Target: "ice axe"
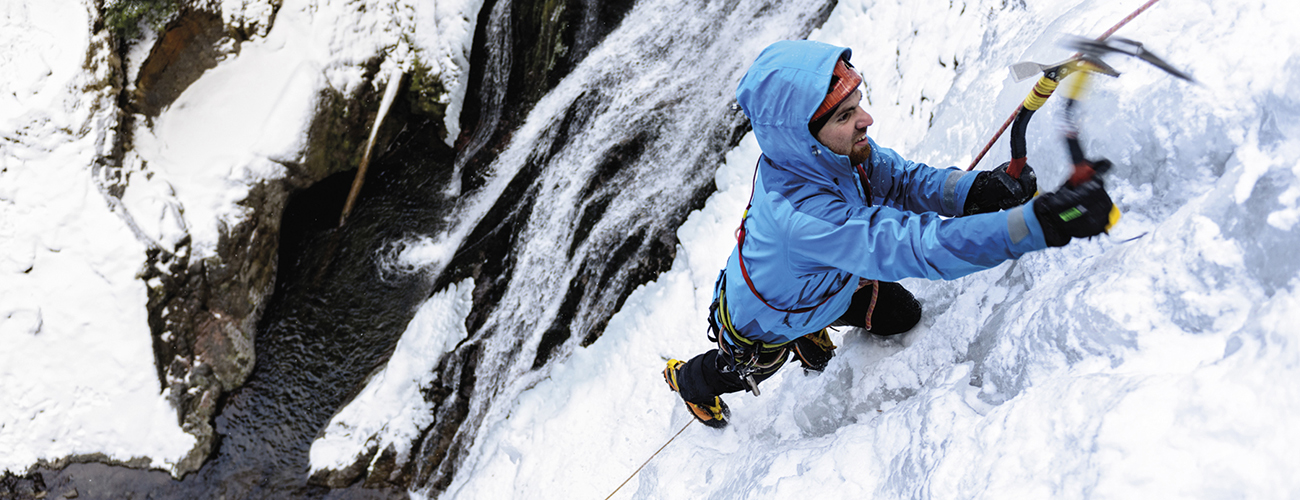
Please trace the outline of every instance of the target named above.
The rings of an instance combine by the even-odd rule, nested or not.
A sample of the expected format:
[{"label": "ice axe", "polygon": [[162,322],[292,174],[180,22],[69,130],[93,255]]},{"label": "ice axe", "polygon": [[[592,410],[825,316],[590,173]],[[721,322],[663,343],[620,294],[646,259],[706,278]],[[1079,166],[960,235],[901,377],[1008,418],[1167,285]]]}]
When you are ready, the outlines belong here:
[{"label": "ice axe", "polygon": [[[1112,164],[1106,160],[1091,161],[1085,156],[1078,138],[1077,113],[1078,104],[1082,99],[1092,73],[1118,77],[1119,72],[1104,62],[1101,57],[1110,54],[1124,54],[1141,59],[1183,80],[1193,81],[1189,75],[1176,69],[1144,48],[1141,43],[1122,38],[1093,40],[1079,37],[1068,37],[1062,44],[1078,51],[1071,58],[1053,65],[1043,65],[1030,62],[1018,63],[1011,68],[1014,77],[1022,80],[1039,73],[1043,74],[1016,116],[1011,135],[1012,158],[1006,171],[1009,176],[1018,178],[1026,162],[1025,133],[1029,119],[1054,91],[1061,80],[1072,74],[1077,73],[1067,91],[1064,115],[1065,119],[1065,137],[1074,170],[1066,184],[1076,187],[1105,172]],[[1118,221],[1120,214],[1117,207],[1112,206],[1107,231]]]},{"label": "ice axe", "polygon": [[1153,65],[1171,75],[1189,82],[1195,83],[1195,79],[1188,74],[1175,68],[1164,60],[1144,48],[1143,44],[1126,38],[1112,37],[1105,40],[1094,40],[1081,37],[1070,36],[1063,41],[1063,45],[1079,52],[1081,57],[1099,61],[1102,56],[1109,54],[1123,54],[1135,57]]},{"label": "ice axe", "polygon": [[[1038,76],[1058,83],[1064,78],[1073,72],[1086,69],[1083,55],[1076,55],[1063,61],[1053,64],[1042,64],[1030,61],[1025,61],[1013,64],[1010,68],[1014,81],[1019,82]],[[1118,72],[1103,63],[1093,69],[1112,76],[1118,76]],[[1040,81],[1039,85],[1045,85]]]},{"label": "ice axe", "polygon": [[1078,138],[1078,129],[1076,119],[1076,108],[1084,93],[1090,73],[1099,73],[1118,77],[1118,72],[1106,65],[1101,58],[1109,54],[1122,54],[1134,57],[1151,64],[1171,75],[1183,80],[1195,83],[1194,79],[1188,74],[1175,68],[1154,54],[1146,50],[1141,43],[1125,38],[1114,37],[1104,40],[1095,40],[1079,37],[1067,37],[1061,44],[1078,51],[1077,59],[1087,70],[1075,78],[1066,96],[1065,111],[1066,130],[1065,134],[1074,167],[1074,171],[1069,181],[1071,185],[1077,185],[1087,181],[1096,173],[1101,173],[1105,169],[1094,169],[1094,162],[1087,160],[1082,151]]},{"label": "ice axe", "polygon": [[1015,79],[1021,81],[1039,75],[1039,79],[1016,113],[1010,136],[1011,158],[1006,173],[1017,180],[1027,162],[1026,135],[1027,125],[1036,110],[1043,106],[1064,78],[1076,72],[1095,72],[1116,77],[1120,73],[1096,57],[1083,53],[1079,53],[1063,61],[1048,65],[1031,62],[1023,62],[1012,65],[1011,70]]},{"label": "ice axe", "polygon": [[[1004,121],[966,169],[968,171],[973,170],[994,144],[1024,109],[1024,106],[1018,106],[1005,121]],[[1139,7],[1100,35],[1097,40],[1105,40],[1158,2],[1158,0],[1148,0]],[[1045,69],[1034,63],[1030,66],[1021,65],[1022,71],[1016,72],[1017,78],[1021,80],[1031,77],[1041,71],[1046,73]]]},{"label": "ice axe", "polygon": [[1129,39],[1117,37],[1096,40],[1070,36],[1063,41],[1064,45],[1077,51],[1075,55],[1059,63],[1048,65],[1031,62],[1016,63],[1010,67],[1014,80],[1021,81],[1041,74],[1040,78],[1017,114],[1010,137],[1012,153],[1012,158],[1006,173],[1017,179],[1026,163],[1025,130],[1034,111],[1041,107],[1063,79],[1071,74],[1078,72],[1086,73],[1076,77],[1080,81],[1073,88],[1074,102],[1081,97],[1089,73],[1096,73],[1117,78],[1120,73],[1101,59],[1103,55],[1115,53],[1133,56],[1145,61],[1179,78],[1189,81],[1194,81],[1189,75],[1174,68],[1162,59],[1145,49],[1141,43]]},{"label": "ice axe", "polygon": [[1068,36],[1062,41],[1062,45],[1078,52],[1075,56],[1056,64],[1046,65],[1028,61],[1013,64],[1010,68],[1014,79],[1018,82],[1041,74],[1058,82],[1070,73],[1079,69],[1085,64],[1090,63],[1095,66],[1092,70],[1111,76],[1119,76],[1118,72],[1101,61],[1102,56],[1114,53],[1129,55],[1149,63],[1178,78],[1195,83],[1195,79],[1188,74],[1175,68],[1159,57],[1144,48],[1142,43],[1122,37],[1113,37],[1103,40],[1097,40],[1074,36]]},{"label": "ice axe", "polygon": [[[1103,40],[1093,40],[1077,37],[1070,37],[1063,41],[1063,44],[1078,51],[1077,57],[1083,70],[1075,77],[1067,91],[1064,113],[1065,123],[1065,137],[1073,165],[1073,171],[1066,184],[1073,186],[1078,186],[1092,180],[1096,176],[1104,173],[1111,167],[1111,162],[1105,159],[1091,160],[1085,156],[1078,137],[1077,112],[1078,104],[1082,99],[1092,72],[1118,77],[1118,73],[1101,61],[1102,56],[1116,53],[1132,56],[1147,62],[1176,77],[1191,82],[1195,81],[1187,73],[1177,70],[1161,59],[1143,48],[1142,44],[1128,39],[1118,38]],[[1106,230],[1108,231],[1120,219],[1120,210],[1113,204]]]}]

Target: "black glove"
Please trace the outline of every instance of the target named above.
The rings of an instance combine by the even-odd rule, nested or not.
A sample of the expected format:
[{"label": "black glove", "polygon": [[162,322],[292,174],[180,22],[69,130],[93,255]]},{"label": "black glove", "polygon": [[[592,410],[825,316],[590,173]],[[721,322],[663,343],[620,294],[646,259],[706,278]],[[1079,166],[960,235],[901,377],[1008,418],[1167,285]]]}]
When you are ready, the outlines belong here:
[{"label": "black glove", "polygon": [[1089,180],[1076,186],[1071,186],[1068,182],[1057,191],[1040,196],[1033,203],[1033,210],[1044,232],[1047,245],[1055,247],[1064,246],[1072,238],[1090,237],[1102,233],[1110,223],[1110,216],[1113,204],[1105,189],[1100,176],[1094,176]]},{"label": "black glove", "polygon": [[969,215],[993,212],[1012,208],[1023,204],[1030,200],[1037,191],[1036,176],[1031,166],[1025,165],[1018,179],[1011,177],[1006,171],[1010,162],[1005,162],[994,170],[979,172],[967,195],[963,215]]},{"label": "black glove", "polygon": [[833,357],[833,352],[836,347],[828,336],[826,328],[817,332],[800,337],[793,342],[793,350],[802,363],[806,370],[822,371]]}]

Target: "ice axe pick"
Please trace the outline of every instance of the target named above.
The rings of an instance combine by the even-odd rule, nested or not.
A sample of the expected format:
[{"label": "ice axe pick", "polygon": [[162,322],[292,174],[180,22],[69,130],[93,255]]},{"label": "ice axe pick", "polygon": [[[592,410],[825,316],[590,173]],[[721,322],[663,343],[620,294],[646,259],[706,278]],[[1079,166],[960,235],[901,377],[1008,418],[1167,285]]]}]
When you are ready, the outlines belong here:
[{"label": "ice axe pick", "polygon": [[1120,37],[1113,37],[1103,40],[1095,40],[1081,37],[1071,36],[1061,42],[1067,47],[1076,50],[1083,57],[1095,64],[1105,55],[1115,53],[1128,55],[1149,63],[1171,75],[1189,82],[1195,83],[1195,79],[1185,72],[1178,70],[1162,59],[1144,48],[1143,43]]}]

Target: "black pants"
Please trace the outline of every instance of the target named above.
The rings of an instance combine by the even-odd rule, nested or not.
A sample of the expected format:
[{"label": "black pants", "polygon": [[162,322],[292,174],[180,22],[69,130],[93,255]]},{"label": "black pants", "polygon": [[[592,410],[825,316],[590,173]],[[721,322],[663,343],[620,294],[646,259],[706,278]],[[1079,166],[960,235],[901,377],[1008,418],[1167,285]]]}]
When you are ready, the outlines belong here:
[{"label": "black pants", "polygon": [[[855,293],[848,309],[832,326],[852,326],[866,329],[868,324],[867,312],[871,311],[869,332],[878,335],[894,335],[908,331],[919,322],[921,314],[920,305],[911,293],[896,282],[877,282],[878,290],[870,285],[859,288]],[[738,375],[730,369],[730,364],[716,348],[688,360],[683,366],[678,376],[680,394],[685,400],[701,404],[712,404],[714,396],[748,389]],[[784,363],[784,358],[781,363],[753,375],[756,381],[760,382],[775,374]],[[874,294],[875,298],[874,308],[871,303]],[[788,360],[788,353],[781,355]]]}]

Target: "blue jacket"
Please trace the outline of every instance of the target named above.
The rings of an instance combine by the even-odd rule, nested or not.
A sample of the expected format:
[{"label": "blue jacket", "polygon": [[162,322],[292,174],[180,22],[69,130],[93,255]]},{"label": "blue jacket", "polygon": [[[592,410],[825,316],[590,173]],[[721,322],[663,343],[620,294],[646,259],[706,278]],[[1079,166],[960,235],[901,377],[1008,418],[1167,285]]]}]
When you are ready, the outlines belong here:
[{"label": "blue jacket", "polygon": [[835,154],[815,139],[807,125],[826,93],[835,61],[850,54],[849,49],[806,40],[779,42],[765,49],[743,78],[737,90],[737,100],[749,118],[763,155],[756,170],[752,203],[745,220],[744,263],[755,289],[775,308],[793,310],[822,304],[811,311],[796,313],[780,312],[764,304],[751,290],[741,272],[738,250],[733,250],[725,270],[726,302],[733,324],[744,337],[769,343],[783,343],[828,326],[847,310],[859,278],[895,281],[905,278],[954,279],[1046,247],[1041,228],[1028,204],[1006,211],[958,218],[975,175],[956,168],[938,169],[906,160],[871,140],[873,154],[863,166],[869,180],[870,202],[858,173],[847,156]]}]

